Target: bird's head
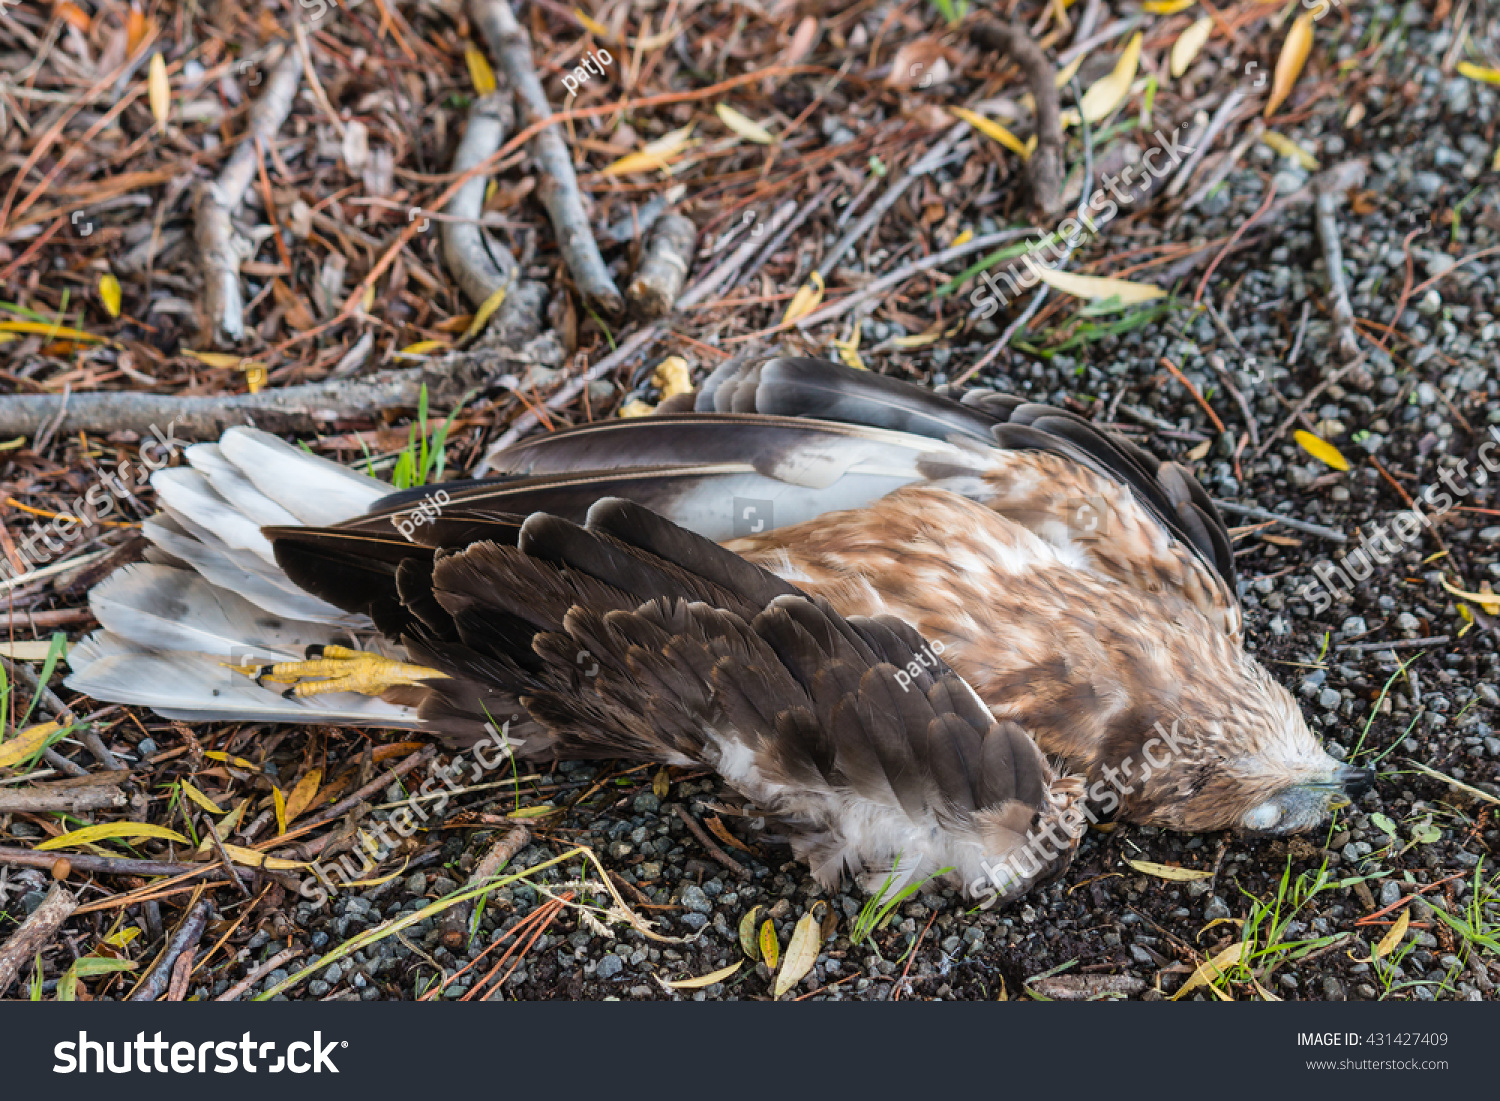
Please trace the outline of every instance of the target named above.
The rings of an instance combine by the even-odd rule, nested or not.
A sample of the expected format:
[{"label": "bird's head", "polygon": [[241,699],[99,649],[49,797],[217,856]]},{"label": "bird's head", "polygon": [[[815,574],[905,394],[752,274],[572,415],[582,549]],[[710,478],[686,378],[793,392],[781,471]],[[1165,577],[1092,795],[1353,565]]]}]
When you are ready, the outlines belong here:
[{"label": "bird's head", "polygon": [[1330,756],[1306,722],[1293,696],[1251,657],[1245,655],[1239,683],[1214,692],[1213,702],[1184,708],[1169,729],[1157,723],[1142,744],[1143,771],[1150,769],[1150,758],[1176,754],[1172,767],[1154,769],[1141,781],[1139,798],[1130,802],[1145,813],[1137,818],[1150,824],[1196,832],[1228,828],[1252,835],[1286,835],[1310,830],[1326,822],[1334,812],[1350,805],[1372,786],[1375,772],[1367,768],[1353,767]]}]

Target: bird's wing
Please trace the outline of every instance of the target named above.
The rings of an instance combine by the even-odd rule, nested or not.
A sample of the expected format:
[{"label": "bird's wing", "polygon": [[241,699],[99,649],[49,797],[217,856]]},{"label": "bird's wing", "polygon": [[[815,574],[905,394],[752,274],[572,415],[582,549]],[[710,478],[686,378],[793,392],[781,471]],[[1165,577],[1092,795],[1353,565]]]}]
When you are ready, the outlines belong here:
[{"label": "bird's wing", "polygon": [[[1223,579],[1229,600],[1234,601],[1234,563],[1226,526],[1209,497],[1189,471],[1175,463],[1161,461],[1125,438],[1101,430],[1080,416],[1046,405],[991,391],[971,390],[959,401],[901,381],[813,358],[778,358],[762,363],[732,363],[711,375],[698,389],[695,406],[700,413],[729,412],[818,419],[880,428],[945,440],[968,439],[1006,450],[1054,455],[1129,490],[1137,511],[1156,522]],[[1010,503],[1015,484],[1030,478],[1024,467],[1016,478],[1007,478],[1002,466],[991,479],[991,495],[974,497],[1001,511],[1029,512],[1031,503],[1023,492],[1018,506]],[[1074,521],[1060,505],[1048,515],[1068,526]],[[936,474],[935,463],[929,459],[929,474]],[[1049,469],[1065,470],[1063,463]]]},{"label": "bird's wing", "polygon": [[[795,848],[830,885],[846,871],[902,881],[944,870],[975,893],[1015,894],[1065,868],[1082,827],[1080,782],[1055,776],[1036,747],[1017,725],[996,723],[982,702],[909,625],[893,618],[843,618],[824,600],[807,597],[776,576],[632,503],[616,499],[596,503],[583,526],[542,513],[527,519],[516,547],[485,543],[439,557],[429,575],[403,577],[403,598],[425,604],[430,622],[406,641],[411,657],[451,675],[423,685],[419,711],[426,723],[461,739],[482,737],[486,722],[508,721],[525,754],[706,763],[790,831]],[[1041,838],[1055,829],[1059,845]]]},{"label": "bird's wing", "polygon": [[[596,423],[528,440],[493,458],[494,467],[518,482],[453,490],[455,497],[479,508],[541,509],[579,519],[594,486],[642,503],[717,541],[792,526],[841,510],[859,508],[902,486],[930,483],[971,498],[1022,525],[1112,580],[1150,592],[1178,590],[1237,639],[1241,625],[1228,532],[1211,501],[1189,472],[1062,410],[1006,395],[974,390],[961,402],[904,382],[814,359],[781,358],[723,368],[706,379],[696,395],[696,412]],[[398,510],[414,497],[383,501],[384,508]]]}]

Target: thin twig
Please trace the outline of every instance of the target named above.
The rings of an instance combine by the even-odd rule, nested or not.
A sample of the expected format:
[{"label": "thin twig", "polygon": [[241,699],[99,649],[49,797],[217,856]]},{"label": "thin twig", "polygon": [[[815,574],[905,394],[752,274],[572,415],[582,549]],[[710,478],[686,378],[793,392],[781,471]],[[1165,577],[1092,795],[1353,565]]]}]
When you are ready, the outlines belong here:
[{"label": "thin twig", "polygon": [[1343,533],[1331,528],[1272,512],[1263,508],[1216,500],[1214,504],[1222,512],[1259,520],[1276,522],[1294,530],[1339,543],[1347,541],[1347,537]]},{"label": "thin twig", "polygon": [[1169,358],[1162,356],[1159,361],[1189,392],[1194,399],[1205,412],[1216,429],[1221,434],[1226,431],[1225,425],[1196,387]]},{"label": "thin twig", "polygon": [[259,981],[286,963],[301,956],[306,950],[299,946],[291,946],[274,955],[257,966],[243,978],[213,1000],[220,1002],[230,1002],[237,1001]]},{"label": "thin twig", "polygon": [[191,952],[202,937],[214,908],[211,899],[202,898],[192,909],[183,920],[153,968],[143,979],[127,1000],[135,1002],[146,1002],[155,1001],[167,990],[173,967],[180,956]]},{"label": "thin twig", "polygon": [[1348,652],[1377,652],[1387,650],[1414,648],[1423,648],[1448,644],[1451,640],[1449,635],[1440,635],[1414,639],[1393,640],[1382,642],[1359,642],[1334,645],[1334,650]]},{"label": "thin twig", "polygon": [[1324,181],[1315,186],[1315,223],[1323,251],[1328,278],[1335,345],[1342,360],[1346,362],[1359,356],[1359,346],[1354,327],[1354,314],[1349,300],[1347,284],[1343,269],[1343,257],[1336,210],[1342,197],[1342,190],[1331,187]]},{"label": "thin twig", "polygon": [[237,342],[245,337],[243,302],[239,282],[239,270],[245,246],[235,233],[232,220],[257,172],[257,141],[269,147],[292,107],[303,70],[301,55],[290,43],[285,43],[280,61],[272,72],[263,95],[254,105],[248,130],[216,181],[200,185],[196,200],[196,240],[204,278],[204,307],[211,335]]},{"label": "thin twig", "polygon": [[1311,389],[1292,409],[1286,418],[1262,443],[1255,453],[1255,458],[1260,458],[1313,403],[1325,389],[1335,384],[1348,373],[1363,363],[1365,358],[1362,353],[1361,357],[1344,365],[1328,375]]},{"label": "thin twig", "polygon": [[972,27],[969,37],[976,45],[1008,55],[1021,67],[1031,91],[1035,107],[1037,146],[1026,162],[1027,177],[1035,204],[1047,216],[1054,216],[1063,209],[1064,162],[1063,157],[1064,142],[1055,68],[1022,24],[1015,22],[1004,24],[987,19]]},{"label": "thin twig", "polygon": [[[539,178],[537,194],[546,208],[556,235],[559,249],[580,293],[611,317],[623,313],[624,300],[604,264],[583,203],[568,147],[558,127],[548,127],[536,135],[531,147]],[[530,35],[517,21],[507,0],[469,0],[468,15],[479,26],[516,94],[519,107],[529,123],[545,122],[553,113],[534,65]]]},{"label": "thin twig", "polygon": [[673,807],[679,817],[703,846],[715,859],[739,878],[747,880],[751,878],[750,872],[721,849],[688,812],[684,807],[679,804]]},{"label": "thin twig", "polygon": [[[489,177],[481,174],[468,179],[448,203],[447,211],[458,220],[441,220],[439,229],[447,266],[470,301],[477,307],[515,279],[518,265],[509,251],[480,224]],[[452,167],[453,172],[462,173],[483,162],[503,144],[506,133],[513,123],[512,111],[506,97],[495,93],[478,98],[471,108],[464,135],[455,152]]]},{"label": "thin twig", "polygon": [[[530,843],[531,835],[525,826],[517,825],[493,845],[480,860],[464,886],[465,890],[479,886],[499,873],[509,861]],[[467,937],[467,929],[474,902],[471,898],[444,912],[441,923],[443,945],[454,952],[462,947]]]},{"label": "thin twig", "polygon": [[51,941],[66,920],[77,907],[77,898],[61,884],[55,884],[50,889],[40,905],[0,947],[0,995],[4,994],[24,965],[31,962],[39,951]]}]

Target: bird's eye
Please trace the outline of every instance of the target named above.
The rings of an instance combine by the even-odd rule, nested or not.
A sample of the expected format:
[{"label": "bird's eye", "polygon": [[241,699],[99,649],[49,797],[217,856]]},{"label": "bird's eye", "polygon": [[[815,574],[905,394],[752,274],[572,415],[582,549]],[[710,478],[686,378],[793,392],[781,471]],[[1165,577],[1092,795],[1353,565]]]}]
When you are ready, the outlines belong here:
[{"label": "bird's eye", "polygon": [[1243,820],[1244,828],[1251,830],[1262,831],[1271,829],[1278,823],[1282,816],[1282,808],[1273,802],[1267,802],[1257,807],[1248,813]]}]

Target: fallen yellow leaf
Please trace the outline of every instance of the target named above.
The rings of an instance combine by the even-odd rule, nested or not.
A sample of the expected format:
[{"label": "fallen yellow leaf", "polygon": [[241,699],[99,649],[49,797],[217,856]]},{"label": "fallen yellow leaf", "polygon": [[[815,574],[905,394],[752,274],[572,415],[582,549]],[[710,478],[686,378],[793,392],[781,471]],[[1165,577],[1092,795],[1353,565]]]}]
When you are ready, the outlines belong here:
[{"label": "fallen yellow leaf", "polygon": [[758,960],[760,956],[759,947],[756,937],[757,924],[763,907],[756,905],[742,917],[738,929],[739,940],[742,950],[746,956],[752,960]]},{"label": "fallen yellow leaf", "polygon": [[1350,469],[1348,462],[1337,448],[1310,432],[1298,429],[1294,434],[1295,441],[1308,453],[1332,468],[1341,471],[1346,471]]},{"label": "fallen yellow leaf", "polygon": [[816,961],[822,938],[821,927],[810,912],[800,918],[795,927],[780,969],[776,976],[772,996],[778,998],[796,986],[812,969]]},{"label": "fallen yellow leaf", "polygon": [[783,318],[783,325],[791,324],[817,308],[821,302],[824,291],[824,282],[820,272],[813,271],[808,282],[798,289],[789,305]]},{"label": "fallen yellow leaf", "polygon": [[497,80],[484,52],[471,42],[465,44],[465,57],[472,84],[477,94],[486,95],[497,90]]},{"label": "fallen yellow leaf", "polygon": [[1376,946],[1372,958],[1376,960],[1381,959],[1389,955],[1398,947],[1408,931],[1410,923],[1410,907],[1403,910],[1390,929]]},{"label": "fallen yellow leaf", "polygon": [[759,946],[762,958],[769,968],[774,971],[780,959],[780,953],[779,944],[773,922],[768,918],[761,926],[759,937]]},{"label": "fallen yellow leaf", "polygon": [[0,333],[21,333],[43,335],[51,339],[58,339],[89,342],[105,342],[106,338],[71,328],[43,322],[27,321],[0,321]]},{"label": "fallen yellow leaf", "polygon": [[762,126],[726,104],[720,103],[714,108],[720,120],[733,132],[746,140],[760,144],[772,144],[775,140],[772,134]]},{"label": "fallen yellow leaf", "polygon": [[1173,77],[1178,78],[1183,75],[1209,38],[1214,25],[1213,20],[1207,16],[1198,20],[1185,29],[1173,44],[1170,62],[1170,70]]},{"label": "fallen yellow leaf", "polygon": [[1288,96],[1300,75],[1312,48],[1314,33],[1314,11],[1307,10],[1297,17],[1289,31],[1278,59],[1273,78],[1271,94],[1264,112],[1264,117],[1269,118]]},{"label": "fallen yellow leaf", "polygon": [[156,825],[126,821],[84,827],[49,839],[34,846],[35,851],[48,851],[93,843],[103,840],[117,840],[151,838],[160,838],[185,845],[189,844],[188,839],[175,831]]},{"label": "fallen yellow leaf", "polygon": [[[1178,1000],[1198,986],[1212,983],[1222,976],[1226,968],[1239,962],[1245,948],[1244,941],[1238,941],[1199,966],[1171,1000]],[[1213,988],[1217,996],[1227,1000],[1227,996]]]},{"label": "fallen yellow leaf", "polygon": [[286,813],[288,821],[294,821],[312,806],[321,784],[322,770],[315,767],[302,777],[294,787],[287,799]]},{"label": "fallen yellow leaf", "polygon": [[1193,869],[1141,860],[1127,859],[1126,863],[1134,869],[1147,875],[1175,882],[1187,882],[1211,878],[1213,874],[1210,870]]},{"label": "fallen yellow leaf", "polygon": [[99,277],[98,286],[100,297],[111,318],[118,318],[121,312],[122,304],[122,289],[118,279],[112,273],[105,273]]},{"label": "fallen yellow leaf", "polygon": [[508,289],[508,284],[492,292],[480,305],[460,339],[460,343],[465,343],[481,332],[489,320],[503,303],[506,297]]},{"label": "fallen yellow leaf", "polygon": [[272,794],[274,809],[277,825],[277,837],[286,833],[287,826],[286,806],[285,797],[278,786],[272,785]]},{"label": "fallen yellow leaf", "polygon": [[191,800],[202,808],[216,815],[222,815],[226,812],[188,780],[184,779],[180,781],[183,791]]},{"label": "fallen yellow leaf", "polygon": [[1145,12],[1153,14],[1175,14],[1185,10],[1194,4],[1197,0],[1146,0],[1142,7]]},{"label": "fallen yellow leaf", "polygon": [[573,10],[575,17],[584,28],[597,37],[604,38],[609,37],[609,32],[607,28],[578,8],[576,6]]},{"label": "fallen yellow leaf", "polygon": [[1480,592],[1469,592],[1450,584],[1445,578],[1441,578],[1441,583],[1443,588],[1451,594],[1476,604],[1486,613],[1492,615],[1500,615],[1500,595],[1492,591],[1488,581],[1481,582]]},{"label": "fallen yellow leaf", "polygon": [[968,109],[960,107],[949,107],[950,113],[962,120],[992,139],[1019,155],[1024,159],[1029,156],[1026,145],[1010,131],[997,122]]},{"label": "fallen yellow leaf", "polygon": [[448,342],[440,340],[423,340],[401,349],[397,354],[402,355],[422,355],[451,347]]},{"label": "fallen yellow leaf", "polygon": [[1314,156],[1286,136],[1274,131],[1264,131],[1260,139],[1280,155],[1295,160],[1304,170],[1315,171],[1320,168],[1320,163]]},{"label": "fallen yellow leaf", "polygon": [[1137,71],[1143,38],[1142,32],[1135,32],[1112,72],[1094,83],[1085,93],[1080,106],[1082,117],[1091,123],[1100,121],[1110,114],[1126,97],[1134,80]]},{"label": "fallen yellow leaf", "polygon": [[1054,85],[1059,89],[1066,85],[1077,72],[1087,54],[1080,54],[1071,62],[1055,74]]},{"label": "fallen yellow leaf", "polygon": [[255,764],[241,757],[230,755],[221,751],[204,751],[204,757],[222,762],[238,768],[256,771],[261,771]]},{"label": "fallen yellow leaf", "polygon": [[1462,61],[1457,64],[1456,69],[1460,74],[1473,80],[1493,85],[1500,84],[1500,69],[1482,67],[1467,61]]},{"label": "fallen yellow leaf", "polygon": [[622,405],[618,413],[619,418],[628,419],[649,416],[655,411],[655,407],[650,404],[639,399],[632,399]]},{"label": "fallen yellow leaf", "polygon": [[182,349],[181,354],[195,359],[211,367],[229,369],[227,368],[239,368],[243,357],[235,354],[215,352],[200,352],[188,349]]},{"label": "fallen yellow leaf", "polygon": [[1058,290],[1087,300],[1102,300],[1117,299],[1124,306],[1163,297],[1167,293],[1157,286],[1113,278],[1088,276],[1060,271],[1038,266],[1035,271],[1039,279]]},{"label": "fallen yellow leaf", "polygon": [[19,732],[10,739],[0,743],[0,768],[9,767],[38,753],[47,745],[48,739],[60,728],[56,722],[45,722],[28,728]]},{"label": "fallen yellow leaf", "polygon": [[674,131],[644,145],[638,152],[628,154],[602,169],[605,175],[622,175],[665,168],[688,147],[694,123]]},{"label": "fallen yellow leaf", "polygon": [[686,979],[665,982],[666,986],[672,989],[698,989],[710,986],[731,976],[742,968],[743,960],[734,963],[729,966],[704,975]]},{"label": "fallen yellow leaf", "polygon": [[233,845],[226,842],[221,844],[224,852],[232,861],[252,867],[260,867],[274,871],[288,871],[308,867],[307,863],[269,856],[256,850]]},{"label": "fallen yellow leaf", "polygon": [[159,128],[165,131],[170,117],[171,89],[166,64],[161,52],[152,54],[148,68],[148,97],[153,116]]}]

